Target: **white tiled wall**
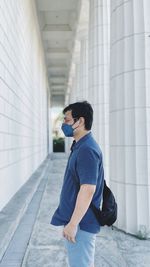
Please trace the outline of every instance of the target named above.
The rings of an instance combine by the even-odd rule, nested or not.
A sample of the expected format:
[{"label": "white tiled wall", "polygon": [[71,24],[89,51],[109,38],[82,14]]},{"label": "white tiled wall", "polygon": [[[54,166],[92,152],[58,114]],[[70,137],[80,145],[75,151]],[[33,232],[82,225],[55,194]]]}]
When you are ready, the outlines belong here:
[{"label": "white tiled wall", "polygon": [[35,8],[33,0],[0,0],[0,211],[16,192],[27,180],[45,158],[48,152],[47,147],[47,91],[48,89],[46,71],[43,53],[43,49],[41,41]]}]

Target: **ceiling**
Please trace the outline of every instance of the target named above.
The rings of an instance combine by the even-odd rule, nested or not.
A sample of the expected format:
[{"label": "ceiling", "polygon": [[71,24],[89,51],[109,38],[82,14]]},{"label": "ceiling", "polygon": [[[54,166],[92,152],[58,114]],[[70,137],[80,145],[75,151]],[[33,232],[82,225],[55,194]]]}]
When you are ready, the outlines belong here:
[{"label": "ceiling", "polygon": [[81,0],[36,0],[39,21],[40,27],[42,33],[43,45],[44,46],[46,62],[50,87],[51,101],[52,106],[64,105],[65,97],[67,92],[69,75],[72,57],[72,54],[74,49],[76,32],[80,11]]}]

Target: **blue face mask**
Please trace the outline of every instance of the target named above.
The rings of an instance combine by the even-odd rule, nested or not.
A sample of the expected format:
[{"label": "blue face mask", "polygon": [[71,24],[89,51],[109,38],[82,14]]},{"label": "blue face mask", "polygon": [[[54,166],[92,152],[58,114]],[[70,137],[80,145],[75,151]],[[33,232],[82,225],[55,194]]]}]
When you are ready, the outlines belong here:
[{"label": "blue face mask", "polygon": [[61,128],[63,132],[66,137],[73,137],[73,133],[74,129],[73,130],[72,125],[69,125],[65,123],[63,123],[61,127]]}]

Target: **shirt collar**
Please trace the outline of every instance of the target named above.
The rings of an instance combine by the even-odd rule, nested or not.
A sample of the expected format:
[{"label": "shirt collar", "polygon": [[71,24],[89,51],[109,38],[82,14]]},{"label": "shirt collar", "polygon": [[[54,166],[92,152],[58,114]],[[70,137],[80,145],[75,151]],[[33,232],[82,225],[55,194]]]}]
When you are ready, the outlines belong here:
[{"label": "shirt collar", "polygon": [[84,142],[86,142],[84,141],[91,137],[92,133],[90,132],[85,135],[80,139],[78,139],[80,140],[76,142],[75,139],[73,142],[71,146],[71,151],[72,151],[77,148]]}]

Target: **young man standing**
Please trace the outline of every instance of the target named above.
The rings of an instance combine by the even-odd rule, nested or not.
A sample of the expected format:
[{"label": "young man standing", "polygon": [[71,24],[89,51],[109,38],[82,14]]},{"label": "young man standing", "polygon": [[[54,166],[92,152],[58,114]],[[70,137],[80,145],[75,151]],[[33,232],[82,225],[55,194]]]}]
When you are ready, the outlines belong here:
[{"label": "young man standing", "polygon": [[66,136],[75,138],[74,140],[65,173],[60,199],[59,205],[52,218],[51,223],[52,224],[57,226],[64,225],[63,234],[68,255],[69,263],[69,267],[94,267],[94,259],[96,235],[100,230],[100,226],[90,206],[91,201],[98,208],[100,205],[104,183],[104,175],[102,157],[101,151],[98,145],[92,136],[90,129],[91,130],[93,119],[93,110],[91,106],[88,102],[84,101],[85,102],[77,102],[69,105],[63,110],[64,118],[64,122],[62,125],[62,129],[65,135]]}]

